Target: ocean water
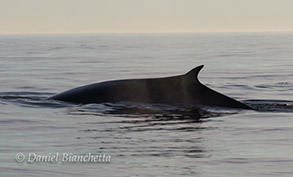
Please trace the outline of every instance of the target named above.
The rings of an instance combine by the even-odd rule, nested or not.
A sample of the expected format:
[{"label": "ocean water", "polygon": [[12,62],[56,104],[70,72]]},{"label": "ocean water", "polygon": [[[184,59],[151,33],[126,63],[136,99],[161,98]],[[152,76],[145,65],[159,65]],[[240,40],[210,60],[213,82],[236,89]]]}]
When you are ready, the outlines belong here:
[{"label": "ocean water", "polygon": [[[111,34],[89,35],[16,35],[0,36],[0,176],[6,176],[160,176],[200,176],[204,177],[267,176],[292,176],[293,156],[293,33],[200,33],[196,34]],[[201,64],[205,65],[199,76],[200,81],[211,88],[243,102],[256,109],[251,111],[213,108],[208,108],[199,112],[202,119],[198,120],[191,110],[174,108],[170,105],[146,105],[100,104],[78,105],[47,100],[52,95],[78,86],[114,79],[160,77],[182,74]],[[40,157],[65,154],[82,155],[90,154],[112,157],[109,162],[67,162],[59,159],[55,161],[28,159],[34,154]]]}]

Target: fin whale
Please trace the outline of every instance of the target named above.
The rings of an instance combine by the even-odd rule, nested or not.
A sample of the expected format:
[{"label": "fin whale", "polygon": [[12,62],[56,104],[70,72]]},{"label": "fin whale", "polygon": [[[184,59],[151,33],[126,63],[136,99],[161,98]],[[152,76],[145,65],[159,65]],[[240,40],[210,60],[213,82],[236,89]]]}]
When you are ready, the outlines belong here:
[{"label": "fin whale", "polygon": [[201,65],[182,75],[160,78],[136,79],[132,79],[108,81],[88,85],[79,87],[60,93],[49,98],[50,99],[81,104],[98,103],[113,103],[125,101],[144,103],[158,103],[176,105],[198,105],[222,107],[233,108],[251,109],[249,106],[213,90],[202,84],[198,79],[198,75],[203,66]]}]

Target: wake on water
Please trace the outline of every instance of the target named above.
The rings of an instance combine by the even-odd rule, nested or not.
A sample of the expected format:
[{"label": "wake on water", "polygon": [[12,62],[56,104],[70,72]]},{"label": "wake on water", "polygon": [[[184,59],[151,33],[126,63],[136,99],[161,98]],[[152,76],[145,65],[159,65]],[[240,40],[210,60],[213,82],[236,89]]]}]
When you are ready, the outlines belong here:
[{"label": "wake on water", "polygon": [[[46,99],[55,93],[29,92],[0,92],[0,104],[15,104],[22,107],[45,108],[68,108],[68,114],[87,115],[114,115],[126,117],[149,117],[161,120],[170,120],[168,119],[177,120],[188,119],[196,121],[201,121],[207,118],[231,115],[246,112],[249,110],[202,106],[178,106],[159,104],[144,104],[127,102],[113,103],[94,104],[78,105],[60,101]],[[249,111],[270,112],[293,112],[293,101],[279,100],[246,100],[241,101],[254,109]]]}]

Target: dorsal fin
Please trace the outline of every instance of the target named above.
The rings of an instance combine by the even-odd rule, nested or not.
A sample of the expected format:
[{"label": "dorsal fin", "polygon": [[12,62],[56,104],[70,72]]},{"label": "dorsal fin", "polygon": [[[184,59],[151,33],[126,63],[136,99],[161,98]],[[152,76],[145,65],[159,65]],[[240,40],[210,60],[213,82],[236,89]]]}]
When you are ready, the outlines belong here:
[{"label": "dorsal fin", "polygon": [[202,65],[198,66],[194,68],[188,72],[183,76],[186,76],[192,78],[196,78],[194,79],[198,80],[198,75],[200,71],[204,66],[205,65]]}]

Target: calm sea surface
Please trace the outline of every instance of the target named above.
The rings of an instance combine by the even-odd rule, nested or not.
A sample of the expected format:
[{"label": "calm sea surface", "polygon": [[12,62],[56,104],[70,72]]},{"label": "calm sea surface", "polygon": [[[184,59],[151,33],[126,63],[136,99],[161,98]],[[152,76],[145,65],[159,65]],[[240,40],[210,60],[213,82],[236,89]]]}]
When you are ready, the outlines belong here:
[{"label": "calm sea surface", "polygon": [[[109,176],[200,176],[204,177],[267,176],[293,176],[293,33],[226,33],[220,34],[212,33],[210,34],[156,34],[68,35],[28,35],[0,36],[0,176]],[[190,110],[181,110],[165,105],[140,105],[102,104],[76,105],[46,100],[46,98],[63,91],[79,86],[114,79],[161,77],[182,74],[201,64],[205,65],[199,76],[201,82],[218,91],[248,104],[258,111],[250,111],[206,108],[202,114],[202,120],[195,120]],[[110,162],[64,162],[60,160],[47,163],[44,159],[39,162],[28,162],[29,154],[47,156],[66,153],[83,156],[90,153],[95,155],[102,154],[112,157]],[[22,153],[25,157],[20,156],[16,159],[17,153]]]}]

